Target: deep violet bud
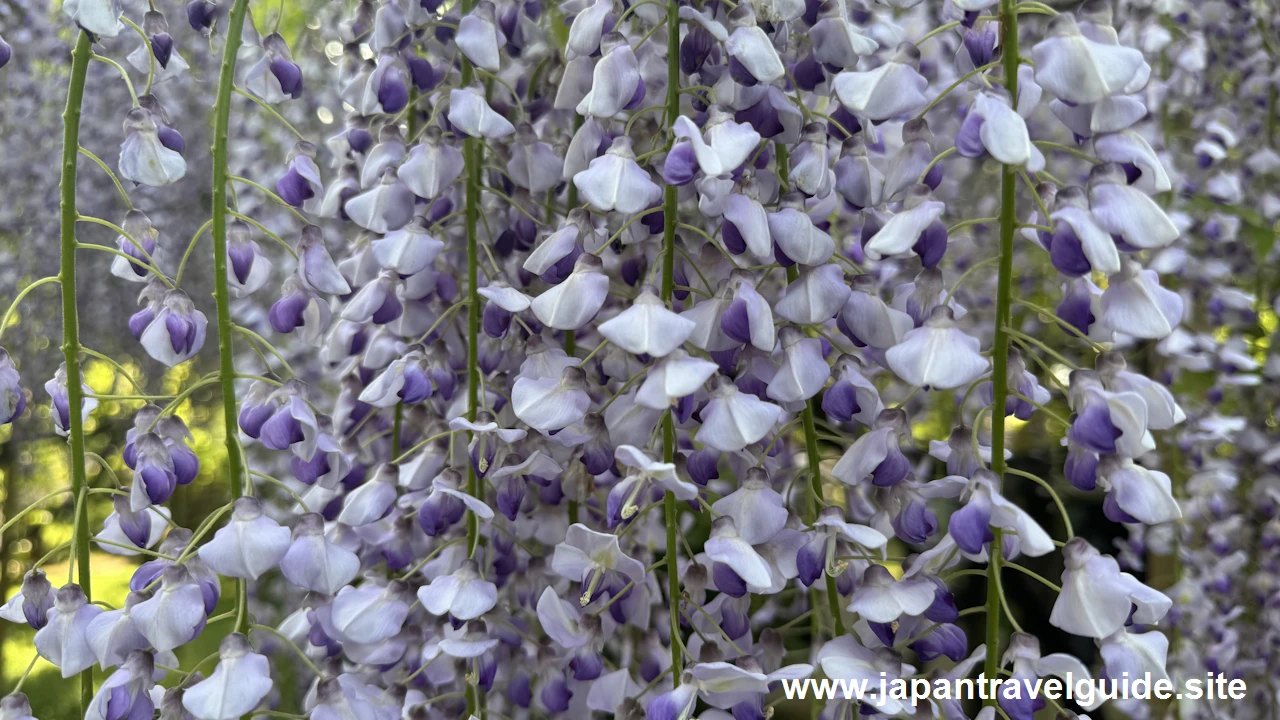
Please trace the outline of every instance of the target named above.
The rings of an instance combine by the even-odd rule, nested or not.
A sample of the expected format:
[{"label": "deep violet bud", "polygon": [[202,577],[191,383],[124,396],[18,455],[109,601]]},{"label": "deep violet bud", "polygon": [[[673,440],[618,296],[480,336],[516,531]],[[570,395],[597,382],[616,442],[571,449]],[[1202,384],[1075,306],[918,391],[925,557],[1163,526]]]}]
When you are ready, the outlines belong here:
[{"label": "deep violet bud", "polygon": [[719,478],[718,465],[721,453],[711,448],[704,448],[690,453],[686,460],[686,469],[691,480],[700,485],[704,486],[712,480]]},{"label": "deep violet bud", "polygon": [[50,582],[43,571],[37,568],[27,573],[22,582],[20,593],[23,616],[32,629],[39,630],[47,624],[49,611],[54,607],[54,593]]},{"label": "deep violet bud", "polygon": [[173,38],[166,32],[163,32],[155,34],[149,35],[149,41],[152,49],[152,53],[155,58],[157,63],[162,67],[167,67],[173,51]]},{"label": "deep violet bud", "polygon": [[540,691],[540,698],[544,706],[552,713],[562,713],[568,710],[572,698],[574,694],[569,688],[566,679],[562,674],[557,673],[547,680]]},{"label": "deep violet bud", "polygon": [[181,133],[170,125],[168,113],[154,94],[139,95],[138,102],[140,106],[148,110],[152,115],[157,127],[156,132],[161,145],[168,149],[180,154],[185,150],[185,141]]},{"label": "deep violet bud", "polygon": [[692,75],[700,70],[716,50],[717,44],[714,36],[705,28],[700,25],[692,23],[688,25],[689,31],[681,42],[679,51],[681,69],[685,75]]},{"label": "deep violet bud", "polygon": [[[397,60],[386,60],[387,66],[378,78],[376,93],[378,103],[384,113],[398,113],[406,107],[409,100],[409,90],[405,71],[401,69]],[[387,57],[395,57],[393,54]]]},{"label": "deep violet bud", "polygon": [[10,60],[12,56],[12,47],[0,36],[0,68],[3,68]]},{"label": "deep violet bud", "polygon": [[263,424],[274,414],[277,404],[273,396],[274,388],[263,381],[255,381],[250,387],[249,391],[241,402],[238,423],[241,430],[250,437],[258,439]]},{"label": "deep violet bud", "polygon": [[981,28],[966,29],[962,31],[963,45],[968,57],[974,68],[980,67],[989,64],[995,59],[997,34],[995,23],[985,23]]},{"label": "deep violet bud", "polygon": [[290,50],[287,43],[279,33],[273,33],[262,39],[263,53],[256,63],[246,71],[243,82],[246,90],[262,101],[273,104],[300,97],[303,89],[303,78],[301,69],[292,59]]},{"label": "deep violet bud", "polygon": [[698,165],[691,142],[681,142],[676,144],[666,156],[662,171],[663,180],[670,185],[686,185],[696,177],[698,170]]},{"label": "deep violet bud", "polygon": [[189,24],[192,29],[205,35],[210,34],[219,11],[218,5],[210,0],[191,0],[186,7],[186,13]]},{"label": "deep violet bud", "polygon": [[292,59],[288,46],[277,32],[264,39],[264,47],[267,51],[270,58],[269,65],[269,70],[279,84],[282,93],[296,99],[301,96],[303,89],[303,80],[301,68]]},{"label": "deep violet bud", "polygon": [[412,53],[407,53],[402,56],[405,63],[409,70],[409,74],[416,89],[421,92],[426,92],[431,90],[439,83],[443,76],[438,74],[427,59]]},{"label": "deep violet bud", "polygon": [[968,647],[967,637],[962,629],[953,624],[941,624],[923,637],[909,645],[910,649],[919,654],[921,661],[927,662],[943,656],[957,662],[963,659],[967,655]]},{"label": "deep violet bud", "polygon": [[905,542],[916,544],[923,543],[937,531],[938,524],[937,518],[922,499],[918,498],[905,505],[897,515],[892,518],[892,526],[897,537]]},{"label": "deep violet bud", "polygon": [[793,75],[798,88],[812,93],[825,79],[825,76],[822,65],[812,54],[798,61],[793,68]]},{"label": "deep violet bud", "polygon": [[732,568],[722,563],[714,563],[712,570],[712,577],[716,587],[722,592],[732,597],[743,597],[747,592],[747,584]]},{"label": "deep violet bud", "polygon": [[306,141],[299,141],[294,146],[287,159],[287,172],[277,181],[276,191],[285,202],[296,208],[302,207],[304,202],[323,193],[323,187],[315,159],[317,150],[314,144]]}]

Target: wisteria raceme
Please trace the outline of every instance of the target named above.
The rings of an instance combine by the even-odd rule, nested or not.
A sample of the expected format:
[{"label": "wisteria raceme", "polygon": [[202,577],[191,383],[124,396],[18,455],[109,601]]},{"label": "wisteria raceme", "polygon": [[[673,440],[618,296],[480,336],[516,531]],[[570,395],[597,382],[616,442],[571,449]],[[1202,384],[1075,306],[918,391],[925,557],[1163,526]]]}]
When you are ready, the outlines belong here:
[{"label": "wisteria raceme", "polygon": [[[350,0],[262,7],[244,1],[65,0],[59,20],[74,37],[62,129],[60,272],[17,287],[0,334],[43,283],[61,286],[62,364],[44,383],[53,433],[68,440],[70,480],[36,502],[68,497],[73,539],[21,568],[0,618],[33,631],[34,654],[79,684],[72,716],[98,720],[289,718],[771,718],[1271,718],[1280,693],[1280,474],[1275,239],[1279,232],[1280,10],[1265,2],[956,0],[530,1]],[[138,292],[137,308],[110,312],[113,333],[164,369],[164,395],[82,341],[77,310],[96,302],[77,281],[77,255],[110,254],[109,281]],[[28,362],[49,343],[0,347],[0,426],[31,427]],[[42,671],[31,655],[0,703],[0,720],[59,717],[53,701],[21,688]],[[125,208],[109,219],[81,213],[78,156]],[[0,76],[33,72],[26,34],[4,27]],[[81,113],[104,79],[127,87],[129,101],[104,118]],[[133,574],[119,598],[100,596],[97,568],[106,552]],[[86,440],[121,403],[131,414],[118,447]],[[120,120],[112,153],[84,148],[80,129]],[[968,678],[1002,682],[998,693],[956,696],[936,688]],[[98,389],[90,359],[128,379],[130,395]],[[193,515],[187,499],[211,475],[221,499]],[[1138,696],[1138,679],[1178,689],[1178,698]],[[77,224],[111,231],[114,244],[77,240]],[[192,214],[199,229],[184,247],[173,214]],[[1099,688],[1070,695],[1040,692],[1048,680]],[[804,680],[865,684],[848,697]],[[44,564],[69,551],[67,582]],[[209,125],[211,151],[183,137]],[[198,389],[218,399],[193,413]],[[212,279],[212,306],[193,274]]]}]

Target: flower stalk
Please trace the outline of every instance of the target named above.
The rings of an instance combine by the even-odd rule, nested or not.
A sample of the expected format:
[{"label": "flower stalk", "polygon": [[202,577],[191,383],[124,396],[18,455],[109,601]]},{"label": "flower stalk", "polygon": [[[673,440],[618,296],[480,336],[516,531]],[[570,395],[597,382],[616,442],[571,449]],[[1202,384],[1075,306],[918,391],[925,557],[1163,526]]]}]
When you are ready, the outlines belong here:
[{"label": "flower stalk", "polygon": [[[668,489],[664,498],[668,590],[670,601],[670,645],[673,683],[679,686],[682,668],[680,629],[680,602],[677,542],[678,509],[675,495]],[[674,279],[679,188],[668,183],[664,188],[664,205],[663,266],[660,296],[666,306],[671,307],[675,286]],[[666,115],[667,126],[669,131],[680,114],[680,22],[677,0],[671,0],[667,6],[668,53]],[[663,463],[674,463],[677,440],[672,412],[669,407],[662,420],[663,443]]]},{"label": "flower stalk", "polygon": [[[480,381],[478,353],[481,309],[478,292],[478,225],[480,214],[481,175],[483,163],[483,144],[475,138],[468,136],[463,142],[463,153],[465,184],[465,228],[466,234],[468,311],[467,332],[467,417],[472,423],[476,420],[479,403]],[[479,519],[474,512],[468,512],[466,518],[467,554],[473,557],[479,541]],[[465,690],[467,716],[474,715],[481,706],[481,695],[468,674]],[[467,463],[467,493],[473,497],[480,496],[479,479],[471,463]],[[475,74],[471,61],[464,54],[461,60],[461,86],[470,86]],[[476,0],[462,0],[461,13],[465,16],[474,10]]]},{"label": "flower stalk", "polygon": [[[234,385],[235,377],[232,334],[233,324],[229,307],[227,244],[228,127],[234,75],[243,26],[248,7],[248,0],[235,0],[230,13],[214,109],[212,242],[214,259],[214,291],[217,316],[217,328],[219,359],[219,383],[221,392],[225,435],[224,441],[228,459],[227,477],[232,498],[238,498],[244,494],[243,477],[243,462],[238,441],[238,416]],[[234,632],[246,632],[248,619],[243,604],[245,600],[244,582],[237,579],[238,608]]]},{"label": "flower stalk", "polygon": [[[820,455],[818,445],[818,434],[816,429],[814,408],[821,402],[817,396],[807,402],[802,411],[802,428],[805,438],[807,461],[807,468],[810,478],[812,494],[808,506],[809,510],[807,522],[811,524],[817,519],[817,501],[824,498]],[[833,631],[835,636],[843,636],[846,631],[841,611],[839,594],[835,577],[824,572],[828,606],[833,622]],[[789,269],[789,274],[795,270],[794,266]]]},{"label": "flower stalk", "polygon": [[[80,31],[74,51],[64,118],[60,211],[60,283],[62,299],[63,337],[62,349],[65,361],[67,382],[71,480],[71,492],[77,499],[75,511],[73,556],[78,572],[77,578],[86,599],[91,599],[90,535],[87,509],[82,506],[87,496],[86,460],[82,408],[83,390],[79,360],[80,351],[77,298],[76,255],[77,242],[75,228],[78,216],[76,205],[76,186],[81,110],[88,64],[92,54],[92,41],[88,32]],[[80,673],[80,705],[82,711],[87,711],[93,697],[93,672],[91,666]]]},{"label": "flower stalk", "polygon": [[[1007,379],[1009,359],[1013,246],[1017,222],[1016,201],[1017,167],[1004,164],[1001,174],[1000,245],[997,288],[992,380],[993,392],[991,420],[992,427],[991,468],[1000,483],[1005,471],[1005,406],[1009,391]],[[987,570],[986,626],[985,631],[986,654],[984,667],[985,677],[996,678],[1000,662],[1000,628],[1001,606],[1000,568],[1002,557],[1002,530],[992,526],[993,539],[989,544],[989,562]],[[1019,56],[1017,10],[1014,0],[1001,0],[1000,7],[1001,48],[1005,83],[1015,107],[1017,102]],[[996,701],[993,697],[985,703],[994,707]]]}]

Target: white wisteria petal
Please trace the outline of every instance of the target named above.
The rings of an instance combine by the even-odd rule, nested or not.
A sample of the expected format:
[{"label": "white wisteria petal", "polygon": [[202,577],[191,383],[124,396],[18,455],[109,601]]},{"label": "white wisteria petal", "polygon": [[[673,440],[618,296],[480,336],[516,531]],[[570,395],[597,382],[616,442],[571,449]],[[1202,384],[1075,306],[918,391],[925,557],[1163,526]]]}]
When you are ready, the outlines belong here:
[{"label": "white wisteria petal", "polygon": [[915,326],[911,316],[890,306],[874,293],[876,280],[870,274],[855,277],[853,288],[841,312],[841,319],[858,343],[877,349],[887,349],[900,343],[906,335]]},{"label": "white wisteria petal", "polygon": [[534,299],[515,288],[502,284],[495,283],[478,289],[477,293],[507,312],[518,313],[530,308]]},{"label": "white wisteria petal", "polygon": [[34,640],[35,649],[40,656],[60,669],[62,678],[69,678],[92,666],[98,660],[88,642],[88,627],[93,620],[104,612],[102,608],[88,603],[81,586],[69,584],[57,589],[54,607],[48,610],[46,624],[36,632]]},{"label": "white wisteria petal", "polygon": [[124,11],[120,0],[65,0],[62,4],[63,12],[80,27],[96,36],[104,38],[115,38],[124,26],[119,19]]},{"label": "white wisteria petal", "polygon": [[448,614],[460,620],[468,620],[480,617],[495,606],[497,599],[497,588],[493,583],[480,577],[474,560],[466,560],[460,568],[451,574],[437,576],[427,585],[420,587],[417,592],[417,596],[423,607],[429,612],[437,616]]},{"label": "white wisteria petal", "polygon": [[130,613],[136,628],[149,642],[158,651],[172,650],[192,640],[205,620],[205,611],[202,591],[183,566],[172,566],[163,573],[161,586],[153,597],[135,606]]},{"label": "white wisteria petal", "polygon": [[599,49],[606,19],[614,5],[613,0],[597,0],[574,16],[569,31],[565,51],[565,59],[570,60],[580,57],[589,57]]},{"label": "white wisteria petal", "polygon": [[965,386],[987,371],[991,363],[980,354],[980,342],[956,327],[949,307],[938,305],[924,325],[907,333],[902,342],[886,351],[886,359],[890,368],[902,379],[913,386],[948,389]]},{"label": "white wisteria petal", "polygon": [[1078,105],[1095,103],[1110,95],[1123,93],[1139,74],[1146,64],[1141,52],[1136,49],[1096,42],[1085,37],[1070,14],[1064,13],[1053,17],[1050,26],[1050,36],[1036,44],[1031,50],[1031,57],[1034,62],[1036,83],[1059,99]]},{"label": "white wisteria petal", "polygon": [[536,612],[540,624],[552,641],[566,649],[571,649],[584,646],[591,640],[591,633],[582,626],[579,610],[573,604],[561,599],[552,587],[548,586],[543,591],[536,604]]},{"label": "white wisteria petal", "polygon": [[727,198],[723,214],[725,221],[732,224],[749,251],[758,259],[771,259],[773,249],[768,214],[757,200],[742,194],[734,193]]},{"label": "white wisteria petal", "polygon": [[544,378],[538,379],[518,378],[512,388],[512,407],[517,417],[531,427],[543,432],[555,431],[581,422],[591,404],[590,398],[587,394],[585,374],[577,367],[565,368],[560,378]]},{"label": "white wisteria petal", "polygon": [[403,585],[397,581],[393,581],[384,586],[368,583],[355,587],[349,585],[342,588],[334,598],[330,608],[330,622],[340,637],[363,645],[384,642],[399,633],[409,612],[409,605]]},{"label": "white wisteria petal", "polygon": [[917,70],[920,54],[918,49],[908,43],[903,43],[891,59],[878,67],[867,71],[850,71],[839,73],[831,82],[836,96],[848,111],[876,122],[915,113],[924,108],[928,101],[923,93],[929,83]]},{"label": "white wisteria petal", "polygon": [[1003,98],[980,92],[975,98],[973,111],[982,116],[983,122],[979,132],[982,142],[992,157],[1007,165],[1025,166],[1029,172],[1037,172],[1044,169],[1044,157],[1031,142],[1025,121]]},{"label": "white wisteria petal", "polygon": [[1108,286],[1102,296],[1102,323],[1113,330],[1138,338],[1149,339],[1159,339],[1168,336],[1181,321],[1185,304],[1179,294],[1161,287],[1158,276],[1154,271],[1143,269],[1135,263],[1125,260],[1119,273],[1110,276]]},{"label": "white wisteria petal", "polygon": [[875,40],[859,32],[858,28],[845,17],[841,17],[844,7],[836,4],[832,12],[821,13],[819,20],[810,30],[815,59],[819,62],[844,69],[856,67],[860,56],[870,55],[878,49],[879,45]]},{"label": "white wisteria petal", "polygon": [[900,581],[893,578],[888,569],[881,565],[870,565],[864,573],[861,583],[851,595],[848,610],[871,622],[884,623],[893,622],[904,616],[920,615],[933,603],[936,586],[926,577],[905,578]]},{"label": "white wisteria petal", "polygon": [[393,270],[403,276],[413,275],[427,269],[434,261],[444,247],[444,243],[430,235],[424,221],[415,221],[372,242],[371,249],[380,266],[387,270]]},{"label": "white wisteria petal", "polygon": [[283,575],[291,583],[302,588],[331,595],[336,593],[356,576],[360,567],[360,560],[353,552],[330,541],[324,534],[324,519],[313,513],[300,517],[294,528],[294,540],[280,563]]},{"label": "white wisteria petal", "polygon": [[743,393],[727,378],[723,378],[720,384],[711,394],[711,400],[702,411],[703,423],[695,435],[696,441],[723,452],[736,452],[760,440],[773,428],[782,412],[779,406],[762,401],[753,395]]},{"label": "white wisteria petal", "polygon": [[346,201],[344,207],[347,216],[360,227],[375,233],[384,234],[403,227],[413,219],[414,193],[400,181],[395,170],[389,168],[384,174],[380,183]]},{"label": "white wisteria petal", "polygon": [[768,84],[780,79],[786,74],[780,57],[771,40],[763,30],[753,24],[736,28],[730,36],[725,46],[729,55],[742,64],[751,75],[761,83]]},{"label": "white wisteria petal", "polygon": [[150,112],[142,108],[134,108],[129,114],[125,124],[126,138],[121,147],[118,164],[120,176],[139,184],[154,187],[161,187],[176,182],[184,177],[187,165],[181,154],[163,145],[158,137],[156,121]]},{"label": "white wisteria petal", "polygon": [[677,138],[689,138],[700,167],[706,175],[715,176],[733,172],[744,163],[759,145],[761,136],[749,123],[736,123],[731,116],[716,107],[712,109],[704,130],[700,129],[686,116],[679,116],[671,129]]},{"label": "white wisteria petal", "polygon": [[822,343],[820,339],[808,337],[795,328],[787,327],[783,329],[781,343],[784,358],[781,366],[765,388],[768,398],[785,403],[794,403],[809,399],[822,390],[830,376],[830,369],[822,353]]},{"label": "white wisteria petal", "polygon": [[717,371],[717,364],[692,356],[680,349],[668,355],[649,372],[636,395],[636,402],[646,407],[663,411],[679,398],[692,395],[708,381]]},{"label": "white wisteria petal", "polygon": [[240,498],[235,501],[230,522],[216,532],[213,539],[200,547],[197,554],[214,572],[228,577],[255,579],[278,564],[288,550],[291,543],[291,531],[263,513],[261,504],[255,498]]},{"label": "white wisteria petal", "polygon": [[575,248],[579,234],[579,228],[574,223],[567,223],[540,242],[528,256],[525,260],[522,267],[531,273],[537,275],[541,275],[551,269],[558,262],[569,255]]},{"label": "white wisteria petal", "polygon": [[206,679],[186,689],[182,696],[182,706],[198,720],[232,720],[248,714],[261,704],[273,687],[269,662],[265,656],[254,652],[243,635],[233,634],[222,641],[219,652],[220,659],[212,674]]},{"label": "white wisteria petal", "polygon": [[1017,540],[1017,548],[1020,553],[1032,557],[1040,557],[1055,551],[1056,547],[1048,533],[1027,513],[1015,503],[1008,500],[990,487],[983,485],[982,489],[989,492],[992,510],[991,522],[993,526],[1008,530]]},{"label": "white wisteria petal", "polygon": [[927,228],[945,212],[946,207],[944,203],[930,199],[919,203],[892,216],[865,244],[864,251],[869,259],[880,259],[886,257],[904,257],[910,255],[913,248]]},{"label": "white wisteria petal", "polygon": [[1100,166],[1090,181],[1089,196],[1090,209],[1099,226],[1109,233],[1122,237],[1126,243],[1136,248],[1147,249],[1166,247],[1179,238],[1181,232],[1161,207],[1143,191],[1125,183],[1123,173],[1116,166]]},{"label": "white wisteria petal", "polygon": [[456,46],[475,66],[490,72],[497,72],[500,68],[500,60],[499,31],[494,21],[494,12],[492,4],[487,6],[480,4],[471,12],[460,19],[454,39]]},{"label": "white wisteria petal", "polygon": [[492,109],[484,97],[483,91],[472,87],[454,89],[450,91],[448,117],[449,123],[470,136],[496,140],[504,138],[516,132],[514,125],[503,116]]},{"label": "white wisteria petal", "polygon": [[1081,248],[1093,271],[1109,274],[1118,272],[1120,268],[1120,258],[1119,251],[1111,235],[1099,226],[1087,209],[1070,205],[1062,204],[1050,216],[1053,220],[1063,222],[1070,226],[1076,237],[1080,242]]},{"label": "white wisteria petal", "polygon": [[562,282],[548,289],[533,300],[531,307],[538,320],[550,327],[562,330],[576,330],[591,320],[605,303],[609,289],[609,278],[603,273],[599,259],[589,253],[578,256],[573,272]]},{"label": "white wisteria petal", "polygon": [[1149,525],[1171,522],[1182,518],[1183,513],[1171,490],[1171,479],[1165,473],[1137,465],[1129,458],[1114,460],[1109,459],[1099,466],[1098,479],[1105,486],[1109,486],[1117,506],[1131,517]]},{"label": "white wisteria petal", "polygon": [[742,301],[745,305],[751,344],[763,352],[772,352],[776,343],[776,330],[772,311],[769,301],[756,290],[753,279],[748,276],[743,276],[737,284],[736,301]]},{"label": "white wisteria petal", "polygon": [[771,585],[771,574],[768,564],[745,539],[739,536],[733,519],[727,515],[714,520],[711,536],[705,543],[705,551],[709,559],[728,566],[736,572],[750,587],[765,588]]},{"label": "white wisteria petal", "polygon": [[804,265],[822,265],[830,259],[835,249],[834,241],[829,234],[818,228],[807,214],[797,207],[784,207],[778,211],[768,215],[768,226],[772,241],[794,262]]},{"label": "white wisteria petal", "polygon": [[650,178],[649,174],[637,164],[631,148],[631,139],[626,136],[618,136],[605,154],[591,161],[588,169],[578,173],[572,179],[582,198],[596,210],[601,212],[616,211],[631,215],[637,214],[657,202],[662,191]]},{"label": "white wisteria petal", "polygon": [[634,354],[645,354],[655,357],[664,357],[679,348],[688,338],[695,328],[694,322],[668,309],[651,286],[645,286],[630,307],[611,319],[599,325],[598,330],[610,342]]},{"label": "white wisteria petal", "polygon": [[576,113],[606,120],[615,116],[631,104],[642,87],[643,80],[639,71],[639,62],[636,55],[626,40],[615,32],[606,37],[604,45],[613,45],[596,64],[593,71],[590,90],[577,105]]},{"label": "white wisteria petal", "polygon": [[1072,634],[1099,639],[1106,638],[1123,629],[1130,617],[1132,606],[1139,608],[1133,614],[1133,622],[1143,624],[1158,622],[1172,604],[1168,597],[1142,584],[1131,575],[1120,571],[1119,565],[1114,558],[1102,555],[1083,538],[1075,538],[1067,543],[1063,551],[1065,569],[1062,576],[1061,591],[1051,611],[1050,624]]},{"label": "white wisteria petal", "polygon": [[757,470],[755,475],[750,473],[737,490],[716,501],[711,508],[718,514],[732,517],[742,539],[749,545],[756,545],[770,541],[785,525],[789,514],[785,506],[782,495],[772,488],[761,471]]},{"label": "white wisteria petal", "polygon": [[460,176],[464,169],[464,162],[461,151],[454,147],[444,143],[437,137],[439,133],[433,133],[429,130],[425,141],[410,149],[408,157],[400,166],[398,171],[400,179],[416,196],[429,200],[437,198],[447,190]]},{"label": "white wisteria petal", "polygon": [[774,309],[778,316],[793,323],[804,325],[821,324],[835,316],[844,306],[852,291],[844,279],[842,266],[832,263],[802,270],[798,279],[787,286],[785,293],[777,302]]}]

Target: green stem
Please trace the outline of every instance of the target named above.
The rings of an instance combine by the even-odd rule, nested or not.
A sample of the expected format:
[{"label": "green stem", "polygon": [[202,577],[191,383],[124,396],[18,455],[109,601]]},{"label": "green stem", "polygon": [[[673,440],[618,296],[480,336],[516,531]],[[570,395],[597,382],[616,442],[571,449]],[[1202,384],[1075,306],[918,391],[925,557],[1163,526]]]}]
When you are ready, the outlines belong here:
[{"label": "green stem", "polygon": [[[578,191],[576,185],[572,182],[568,182],[567,186],[566,203],[565,208],[566,214],[578,205]],[[575,114],[573,121],[573,134],[575,135],[581,128],[585,120],[583,116]]]},{"label": "green stem", "polygon": [[[214,292],[216,304],[218,345],[220,366],[219,379],[222,397],[225,443],[229,464],[225,473],[233,499],[244,494],[242,460],[238,439],[237,405],[234,388],[235,372],[233,362],[232,320],[230,316],[227,267],[227,241],[228,129],[233,80],[245,17],[248,9],[249,0],[234,0],[230,13],[214,109],[212,234],[214,262]],[[240,605],[245,601],[244,580],[237,580],[238,608],[234,632],[247,633],[248,627],[247,611]]]},{"label": "green stem", "polygon": [[[993,352],[993,408],[1000,409],[992,413],[992,470],[1001,482],[1005,469],[1005,415],[1003,411],[1008,395],[1007,377],[1010,340],[1009,332],[1014,238],[1017,223],[1016,200],[1017,168],[1007,165],[1002,168],[1001,181],[1000,241],[1001,248],[998,275],[998,292],[996,300],[996,328]],[[1003,594],[999,574],[1002,555],[1002,530],[992,527],[994,538],[989,545],[989,563],[987,571],[986,653],[984,669],[987,678],[996,677],[1000,662],[1000,617]],[[1019,56],[1017,10],[1015,0],[1000,0],[1000,18],[1002,57],[1005,83],[1016,106],[1017,101]],[[993,707],[997,701],[993,698],[984,703]]]},{"label": "green stem", "polygon": [[[995,61],[974,69],[959,78],[945,89],[924,108],[920,112],[915,118],[922,119],[935,107],[952,92],[968,80],[977,75],[998,66],[1001,61]],[[1015,67],[1014,78],[1014,83],[1016,87],[1016,69]],[[1016,31],[1016,20],[1013,20],[1013,26]],[[1005,63],[1006,73],[1008,70],[1008,63]],[[1012,18],[1012,12],[1007,15]],[[1001,0],[1003,6],[1004,0]]]},{"label": "green stem", "polygon": [[197,243],[200,238],[211,226],[212,220],[205,221],[197,231],[189,243],[182,257],[174,280],[175,284],[180,286],[181,282],[187,262]]},{"label": "green stem", "polygon": [[392,448],[391,457],[398,458],[401,453],[401,439],[404,407],[403,403],[397,403],[394,408],[393,424],[391,440]]},{"label": "green stem", "polygon": [[[468,317],[468,361],[467,365],[468,391],[467,418],[474,422],[479,404],[480,377],[478,363],[478,341],[481,309],[478,297],[478,225],[480,214],[481,175],[483,164],[483,148],[475,138],[467,137],[462,145],[466,180],[465,191],[465,218],[467,261]],[[474,555],[479,539],[478,519],[474,513],[467,512],[467,556]],[[468,717],[476,713],[480,703],[474,685],[466,681],[466,713]],[[465,54],[461,60],[461,83],[464,87],[473,83],[474,69]],[[467,492],[475,497],[479,492],[479,481],[472,464],[467,462]],[[463,18],[475,8],[476,0],[462,0],[460,11]]]},{"label": "green stem", "polygon": [[1013,468],[1005,468],[1007,473],[1028,479],[1038,484],[1048,492],[1060,513],[1069,541],[1075,537],[1074,529],[1065,505],[1058,494],[1049,482],[1033,474]]},{"label": "green stem", "polygon": [[117,176],[104,161],[85,148],[81,147],[78,152],[84,155],[96,164],[109,176],[127,207],[133,210],[133,205]]},{"label": "green stem", "polygon": [[286,127],[300,140],[307,140],[305,136],[277,111],[264,101],[253,95],[238,88],[233,88],[233,92],[238,95],[248,98]]},{"label": "green stem", "polygon": [[16,310],[21,301],[32,291],[45,284],[59,282],[59,276],[48,276],[35,281],[25,287],[18,294],[10,304],[4,315],[0,319],[0,337],[2,337],[12,315]]},{"label": "green stem", "polygon": [[953,146],[942,151],[932,159],[920,174],[918,182],[923,183],[928,174],[937,163],[953,154],[958,150]]},{"label": "green stem", "polygon": [[[816,396],[806,404],[802,414],[803,430],[805,434],[813,497],[820,500],[823,496],[818,439],[814,423],[814,407],[818,401]],[[836,578],[826,573],[826,586],[829,609],[833,619],[836,636],[842,636],[846,632],[840,608],[840,597],[837,587]],[[817,513],[811,513],[815,520]],[[812,499],[810,505],[816,504]]]},{"label": "green stem", "polygon": [[6,520],[0,527],[0,536],[27,514],[36,509],[41,503],[54,497],[72,492],[72,488],[64,488],[47,494],[34,501],[25,508]]},{"label": "green stem", "polygon": [[[664,508],[666,531],[666,571],[668,583],[670,627],[670,647],[672,662],[672,676],[675,687],[679,685],[682,673],[683,659],[681,653],[680,618],[680,603],[677,536],[678,510],[676,498],[672,492],[666,491],[664,499]],[[678,222],[678,188],[669,184],[664,191],[663,273],[660,293],[665,305],[671,307],[675,286],[676,227]],[[677,0],[670,0],[667,4],[668,56],[667,71],[666,120],[669,130],[680,114],[680,67],[679,63],[680,23]],[[669,463],[674,462],[677,441],[673,417],[669,408],[663,418],[663,461]]]},{"label": "green stem", "polygon": [[[62,297],[63,339],[62,349],[65,361],[69,410],[69,441],[71,449],[71,492],[78,498],[84,499],[87,486],[84,432],[82,413],[83,391],[79,360],[80,352],[76,284],[76,187],[81,109],[88,64],[92,54],[92,41],[88,33],[81,31],[73,53],[66,108],[64,112],[60,217],[60,284]],[[90,536],[87,509],[77,506],[74,530],[74,552],[77,560],[78,580],[86,598],[91,600]],[[93,672],[91,667],[80,674],[80,711],[87,712],[94,695]]]},{"label": "green stem", "polygon": [[788,180],[789,178],[789,148],[784,144],[780,142],[775,143],[775,170],[780,186],[780,192],[785,193],[789,188]]},{"label": "green stem", "polygon": [[[466,211],[468,314],[468,395],[467,416],[470,421],[475,421],[480,403],[479,395],[481,382],[478,357],[481,306],[478,294],[478,224],[480,216],[480,195],[483,149],[475,139],[469,137],[464,143],[464,157],[466,164]],[[478,542],[478,518],[472,513],[467,514],[468,555],[474,555]],[[467,492],[474,496],[479,496],[479,482],[473,466],[467,462]],[[469,69],[469,63],[464,59],[464,69]]]},{"label": "green stem", "polygon": [[[818,444],[819,436],[816,428],[814,408],[819,404],[816,396],[806,403],[801,414],[802,428],[805,439],[807,462],[806,468],[811,486],[811,492],[806,494],[808,498],[806,521],[811,525],[817,518],[817,503],[820,499],[825,502],[820,463],[821,459]],[[835,636],[842,636],[846,632],[840,608],[840,597],[835,578],[824,572],[828,605],[833,620]],[[794,265],[786,269],[788,283],[795,282],[799,277],[798,267]],[[815,612],[810,618],[813,624],[813,642],[817,642],[818,629],[816,623],[818,616]],[[811,591],[815,597],[817,592]],[[812,606],[817,607],[816,601]]]}]

